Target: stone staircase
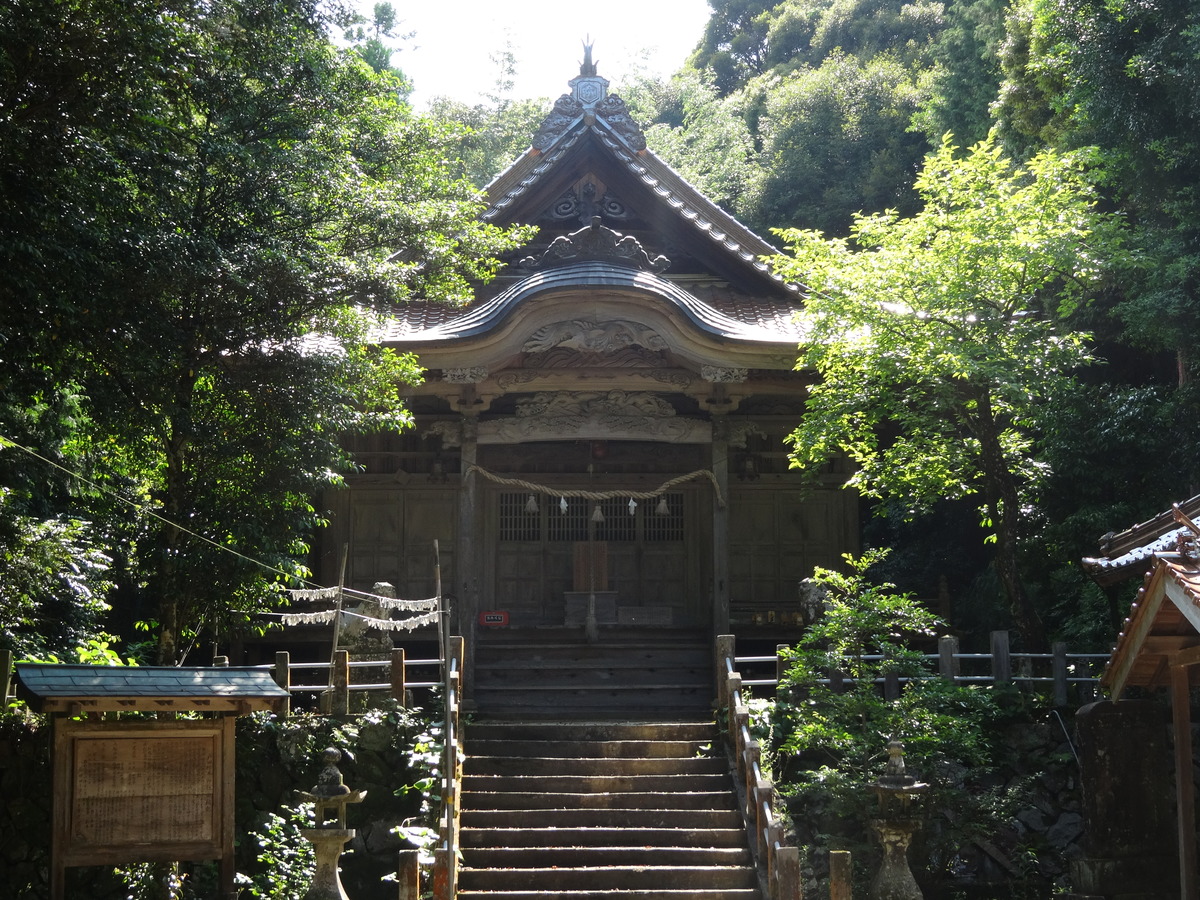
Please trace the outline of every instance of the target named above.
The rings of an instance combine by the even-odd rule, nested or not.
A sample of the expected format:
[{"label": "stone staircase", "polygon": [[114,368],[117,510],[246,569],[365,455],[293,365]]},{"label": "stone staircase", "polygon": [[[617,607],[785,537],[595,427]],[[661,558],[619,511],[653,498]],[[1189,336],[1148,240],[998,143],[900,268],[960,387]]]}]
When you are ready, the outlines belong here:
[{"label": "stone staircase", "polygon": [[477,646],[471,687],[473,707],[490,719],[509,718],[523,720],[576,718],[598,720],[609,718],[669,721],[706,719],[711,713],[714,691],[711,642],[700,630],[602,626],[598,642],[586,643],[580,629],[557,628],[498,632],[481,638]]},{"label": "stone staircase", "polygon": [[519,721],[507,719],[471,723],[467,728],[461,812],[459,900],[760,900],[759,884],[727,764],[714,722]]}]

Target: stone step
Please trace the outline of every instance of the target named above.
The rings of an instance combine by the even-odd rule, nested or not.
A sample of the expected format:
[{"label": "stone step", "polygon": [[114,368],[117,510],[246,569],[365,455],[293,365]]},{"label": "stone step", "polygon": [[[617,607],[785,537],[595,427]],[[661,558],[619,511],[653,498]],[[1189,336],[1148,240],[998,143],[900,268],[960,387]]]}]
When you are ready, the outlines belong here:
[{"label": "stone step", "polygon": [[566,794],[665,793],[689,792],[698,793],[728,791],[730,783],[728,772],[712,774],[616,774],[612,775],[590,774],[496,775],[465,775],[462,781],[463,791],[475,793],[523,793]]},{"label": "stone step", "polygon": [[462,810],[515,810],[646,809],[675,810],[720,809],[735,808],[732,789],[722,791],[582,793],[532,791],[528,792],[499,792],[491,793],[464,791],[462,797]]},{"label": "stone step", "polygon": [[516,829],[541,827],[555,829],[599,828],[604,829],[618,829],[661,828],[685,830],[690,829],[744,829],[741,813],[730,802],[727,809],[627,808],[528,809],[522,810],[508,808],[480,809],[464,804],[460,814],[462,828],[495,829]]},{"label": "stone step", "polygon": [[755,888],[738,888],[644,889],[620,890],[562,890],[550,892],[542,891],[480,891],[460,890],[456,896],[461,900],[560,900],[760,900],[760,892]]},{"label": "stone step", "polygon": [[481,741],[511,740],[572,741],[683,741],[710,743],[716,738],[715,723],[710,720],[665,721],[647,720],[615,722],[601,722],[549,720],[529,723],[493,722],[472,722],[469,727],[468,738],[472,746]]},{"label": "stone step", "polygon": [[742,866],[701,866],[635,865],[594,867],[548,868],[477,869],[468,866],[461,867],[459,874],[459,886],[464,891],[532,891],[543,892],[567,890],[639,890],[649,888],[699,889],[757,888],[757,876],[754,869]]},{"label": "stone step", "polygon": [[586,758],[653,759],[701,757],[712,746],[708,740],[602,740],[594,741],[572,740],[522,740],[518,739],[488,740],[467,739],[466,756],[493,757],[566,758]]},{"label": "stone step", "polygon": [[462,848],[489,847],[493,846],[518,847],[586,847],[609,846],[661,847],[666,846],[746,848],[746,834],[744,828],[632,827],[606,827],[602,826],[566,827],[539,826],[528,828],[506,827],[462,827],[460,835]]},{"label": "stone step", "polygon": [[494,666],[503,665],[519,668],[556,668],[575,663],[589,667],[601,665],[608,661],[617,667],[668,668],[684,665],[691,666],[712,667],[711,648],[702,644],[665,647],[660,645],[634,646],[611,644],[551,643],[533,647],[514,644],[479,644],[476,651],[476,665]]},{"label": "stone step", "polygon": [[728,765],[724,760],[707,757],[675,758],[620,758],[566,757],[473,756],[465,758],[463,770],[465,776],[509,776],[591,775],[598,776],[639,775],[728,775]]},{"label": "stone step", "polygon": [[543,846],[539,847],[497,847],[463,848],[463,864],[468,868],[500,870],[515,869],[641,867],[652,866],[723,867],[749,866],[753,862],[747,847],[629,846]]},{"label": "stone step", "polygon": [[695,696],[683,697],[676,694],[666,694],[662,696],[642,696],[636,705],[631,703],[628,696],[611,698],[608,702],[586,704],[565,704],[561,697],[521,695],[514,699],[483,698],[482,704],[475,702],[475,714],[480,721],[533,723],[545,720],[560,720],[566,715],[591,722],[606,721],[621,722],[634,718],[667,722],[672,720],[687,721],[711,712],[711,701],[699,699],[708,692],[698,691]]}]

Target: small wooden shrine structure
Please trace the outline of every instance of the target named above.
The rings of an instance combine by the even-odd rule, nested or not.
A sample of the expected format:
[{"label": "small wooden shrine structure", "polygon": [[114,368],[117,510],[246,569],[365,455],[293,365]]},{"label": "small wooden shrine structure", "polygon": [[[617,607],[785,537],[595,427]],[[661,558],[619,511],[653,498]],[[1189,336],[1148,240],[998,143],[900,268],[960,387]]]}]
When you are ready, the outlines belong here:
[{"label": "small wooden shrine structure", "polygon": [[[234,898],[234,718],[254,710],[283,710],[289,696],[265,670],[237,668],[132,667],[42,664],[17,664],[19,694],[35,711],[53,714],[53,805],[51,862],[51,900],[64,900],[66,867],[185,860],[219,860],[222,897]],[[156,717],[104,719],[101,714],[122,712],[156,713]],[[170,714],[185,712],[208,713],[207,717],[180,719]]]},{"label": "small wooden shrine structure", "polygon": [[1141,536],[1155,546],[1149,551],[1134,547],[1104,562],[1097,560],[1084,561],[1093,570],[1104,573],[1122,566],[1121,557],[1131,554],[1150,567],[1114,649],[1101,683],[1116,701],[1128,687],[1169,688],[1172,706],[1181,899],[1190,900],[1200,895],[1198,875],[1191,720],[1191,691],[1200,681],[1200,528],[1176,505],[1172,518],[1162,523],[1179,527],[1155,528]]}]

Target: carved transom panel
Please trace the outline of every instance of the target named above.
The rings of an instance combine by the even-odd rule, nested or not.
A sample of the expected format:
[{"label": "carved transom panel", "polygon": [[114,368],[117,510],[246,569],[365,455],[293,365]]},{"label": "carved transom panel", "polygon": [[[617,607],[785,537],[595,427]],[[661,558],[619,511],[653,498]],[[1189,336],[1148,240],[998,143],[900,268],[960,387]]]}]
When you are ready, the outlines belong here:
[{"label": "carved transom panel", "polygon": [[581,351],[604,353],[613,353],[633,347],[640,347],[653,351],[663,351],[669,348],[667,342],[652,329],[640,323],[622,320],[598,323],[587,320],[577,319],[550,324],[536,330],[523,345],[522,350],[527,353],[540,353],[561,347]]}]

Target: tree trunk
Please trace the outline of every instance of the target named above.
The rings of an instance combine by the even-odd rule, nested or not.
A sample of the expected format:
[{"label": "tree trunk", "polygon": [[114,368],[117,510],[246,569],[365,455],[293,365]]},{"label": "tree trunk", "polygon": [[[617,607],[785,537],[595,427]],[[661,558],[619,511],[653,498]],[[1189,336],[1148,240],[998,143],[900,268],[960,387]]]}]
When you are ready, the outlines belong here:
[{"label": "tree trunk", "polygon": [[1015,624],[1028,649],[1042,650],[1047,647],[1044,624],[1026,592],[1020,573],[1017,552],[1020,534],[1020,500],[1015,478],[1005,460],[988,393],[981,389],[977,398],[978,415],[971,417],[972,430],[980,442],[981,460],[989,510],[996,533],[996,552],[993,565],[1006,595]]}]

